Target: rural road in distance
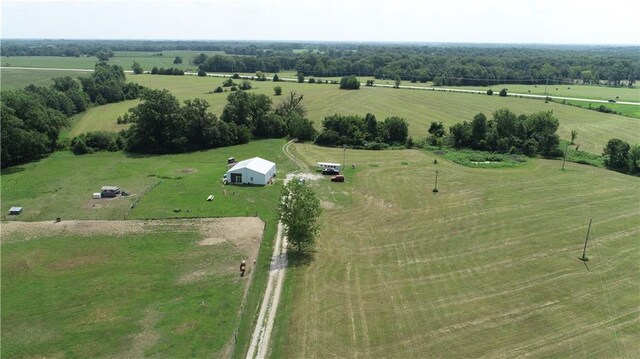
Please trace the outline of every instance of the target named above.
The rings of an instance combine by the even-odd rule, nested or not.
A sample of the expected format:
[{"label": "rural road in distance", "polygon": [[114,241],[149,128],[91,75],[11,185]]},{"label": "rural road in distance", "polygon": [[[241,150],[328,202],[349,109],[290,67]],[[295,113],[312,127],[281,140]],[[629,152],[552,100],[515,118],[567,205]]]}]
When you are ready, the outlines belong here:
[{"label": "rural road in distance", "polygon": [[[609,103],[608,100],[581,98],[566,97],[545,95],[541,95],[518,93],[508,93],[508,96],[515,97],[523,97],[539,99],[551,98],[549,99],[582,101],[600,103]],[[483,94],[487,92],[480,90],[469,90],[454,88],[431,87],[411,86],[400,85],[399,89],[406,89],[432,91]],[[4,67],[0,66],[0,70],[12,69],[31,70],[46,70],[67,71],[90,72],[95,71],[91,69],[50,68],[24,67]],[[640,106],[640,102],[620,101],[616,101],[617,104]],[[232,77],[228,74],[207,73],[207,76],[216,77]],[[289,78],[280,78],[280,81],[285,82],[297,82],[297,79]],[[393,85],[381,84],[373,84],[373,87],[382,87],[393,88]],[[197,73],[193,72],[185,72],[185,75],[192,76],[197,76]],[[252,77],[250,76],[240,76],[240,78],[249,79]],[[132,70],[125,70],[124,73],[132,73]],[[365,86],[365,84],[361,82],[361,86]]]}]

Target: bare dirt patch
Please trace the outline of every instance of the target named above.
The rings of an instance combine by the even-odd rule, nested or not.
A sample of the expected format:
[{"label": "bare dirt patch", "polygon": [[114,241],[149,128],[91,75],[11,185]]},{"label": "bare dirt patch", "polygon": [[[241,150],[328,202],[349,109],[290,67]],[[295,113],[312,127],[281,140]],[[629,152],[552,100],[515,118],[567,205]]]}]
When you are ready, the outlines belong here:
[{"label": "bare dirt patch", "polygon": [[55,221],[31,222],[12,221],[1,223],[1,243],[5,243],[64,235],[94,236],[99,235],[118,236],[149,233],[160,231],[198,231],[203,239],[197,244],[202,245],[214,245],[226,242],[233,244],[241,251],[247,254],[247,259],[252,261],[256,259],[265,223],[257,217],[235,217],[233,218],[210,218],[181,220],[177,219],[138,221],[140,220],[115,221],[95,220],[53,222]]},{"label": "bare dirt patch", "polygon": [[302,172],[295,172],[297,173],[292,173],[288,174],[286,178],[285,183],[294,178],[299,178],[299,179],[315,181],[324,178],[322,175],[316,173]]},{"label": "bare dirt patch", "polygon": [[178,171],[178,172],[186,174],[194,173],[198,172],[198,170],[194,168],[185,168]]},{"label": "bare dirt patch", "polygon": [[321,207],[328,210],[333,209],[336,207],[336,204],[332,202],[321,200],[320,203]]}]

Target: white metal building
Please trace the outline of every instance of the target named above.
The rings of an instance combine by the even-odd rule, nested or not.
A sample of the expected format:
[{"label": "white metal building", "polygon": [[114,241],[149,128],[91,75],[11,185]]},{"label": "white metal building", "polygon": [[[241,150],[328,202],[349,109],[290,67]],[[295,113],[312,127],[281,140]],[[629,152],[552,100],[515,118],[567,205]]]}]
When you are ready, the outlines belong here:
[{"label": "white metal building", "polygon": [[236,164],[230,169],[226,173],[225,177],[228,183],[237,184],[252,184],[267,185],[276,174],[276,164],[267,160],[257,157],[253,158],[241,161]]}]

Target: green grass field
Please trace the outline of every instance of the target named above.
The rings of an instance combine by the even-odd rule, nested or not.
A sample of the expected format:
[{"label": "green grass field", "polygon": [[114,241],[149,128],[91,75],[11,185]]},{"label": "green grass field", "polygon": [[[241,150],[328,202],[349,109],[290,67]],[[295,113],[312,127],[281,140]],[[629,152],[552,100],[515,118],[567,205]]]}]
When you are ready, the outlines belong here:
[{"label": "green grass field", "polygon": [[0,90],[11,90],[22,89],[28,85],[33,84],[39,86],[49,86],[53,84],[52,79],[56,77],[60,77],[69,76],[74,78],[88,76],[92,73],[88,72],[70,71],[44,70],[32,71],[30,70],[5,68],[0,71]]},{"label": "green grass field", "polygon": [[[236,312],[243,295],[244,282],[236,273],[237,263],[246,255],[230,243],[199,247],[196,242],[202,239],[196,229],[174,232],[159,228],[151,233],[116,236],[112,235],[80,236],[76,235],[46,236],[2,245],[2,356],[8,358],[54,357],[191,357],[220,356],[229,340],[237,321]],[[201,270],[204,275],[193,275]]]},{"label": "green grass field", "polygon": [[[601,169],[569,163],[563,173],[559,161],[531,160],[511,168],[487,169],[464,167],[425,151],[407,150],[373,152],[348,150],[346,162],[358,164],[357,170],[347,169],[347,183],[311,182],[325,207],[318,243],[311,257],[292,261],[275,330],[271,357],[403,357],[543,356],[548,357],[635,357],[640,355],[638,316],[640,255],[638,251],[640,179]],[[281,183],[265,187],[224,187],[219,183],[229,156],[241,159],[260,155],[277,163],[279,179],[294,168],[280,150],[285,140],[266,140],[244,145],[180,155],[144,156],[109,153],[75,156],[65,150],[38,161],[2,171],[2,212],[15,205],[26,208],[17,220],[48,221],[55,219],[133,219],[238,216],[258,216],[267,222],[253,284],[239,320],[238,284],[230,277],[214,290],[171,285],[175,278],[222,253],[235,263],[241,253],[228,248],[192,248],[199,234],[187,231],[182,241],[172,229],[149,236],[63,236],[2,243],[2,357],[66,356],[85,357],[217,356],[233,331],[237,330],[235,357],[242,357],[265,285]],[[577,128],[579,149],[599,154],[609,138],[618,137],[632,144],[640,143],[640,125],[636,119],[541,101],[493,96],[363,87],[358,91],[341,91],[334,85],[266,82],[253,82],[253,92],[267,94],[277,103],[281,98],[272,95],[274,86],[304,94],[308,115],[319,126],[324,117],[333,113],[406,117],[414,140],[425,136],[430,121],[442,121],[446,126],[506,107],[520,114],[552,109],[560,121],[560,137],[569,138],[570,131]],[[128,79],[152,88],[167,88],[181,100],[200,97],[210,102],[212,112],[220,115],[228,94],[208,93],[223,82],[218,78],[128,75]],[[119,131],[116,121],[135,101],[96,107],[75,117],[65,137],[96,130]],[[152,273],[159,267],[158,276],[141,279],[143,287],[125,303],[108,301],[103,295],[90,307],[81,307],[88,295],[117,286],[123,298],[134,283],[122,273]],[[182,324],[194,322],[202,295],[234,303],[218,309],[206,328],[188,326],[189,337],[181,335]],[[296,144],[295,154],[312,166],[316,161],[341,162],[342,150]],[[104,185],[117,185],[134,195],[113,200],[92,200],[90,195]],[[588,219],[594,218],[587,270],[577,258],[581,253]],[[84,257],[78,270],[52,271],[58,262],[66,263]],[[83,290],[70,287],[95,276],[94,286]],[[434,170],[439,169],[438,195],[432,195]],[[166,296],[152,299],[154,286],[161,286]],[[33,299],[44,295],[53,297],[40,307]],[[180,312],[171,320],[156,319],[173,310]],[[135,261],[149,248],[152,261]],[[135,319],[124,324],[119,317],[135,312]],[[108,334],[114,337],[103,343],[91,342]],[[211,326],[224,335],[211,339]],[[120,272],[115,259],[126,261]],[[153,339],[136,345],[138,337]],[[212,203],[204,200],[211,194],[217,196]],[[62,313],[42,315],[63,307]],[[184,292],[182,303],[175,295]]]},{"label": "green grass field", "polygon": [[[640,102],[640,88],[616,87],[589,85],[581,85],[565,84],[563,85],[550,85],[546,87],[546,94],[550,96],[555,96],[592,99],[607,100],[611,99],[623,101]],[[508,92],[528,94],[545,95],[545,85],[499,84],[485,87],[479,86],[451,87],[453,88],[474,89],[485,91],[492,88],[496,95],[502,88],[507,88]]]},{"label": "green grass field", "polygon": [[[6,213],[11,206],[23,206],[25,211],[16,219],[32,221],[52,220],[58,217],[65,219],[105,219],[195,217],[240,216],[272,213],[280,191],[278,184],[264,187],[225,187],[219,182],[226,169],[226,158],[233,156],[239,159],[261,156],[277,163],[279,171],[286,174],[290,166],[279,148],[284,144],[284,140],[266,140],[248,144],[192,153],[160,156],[102,152],[89,155],[76,156],[68,151],[56,152],[48,158],[6,170],[2,175],[2,212]],[[105,185],[115,185],[132,194],[128,197],[122,197],[112,200],[92,200],[91,195]],[[223,196],[224,189],[236,192],[236,196]],[[210,203],[205,200],[209,194],[216,195],[216,200]],[[139,199],[138,204],[130,211],[131,205]],[[173,212],[176,207],[183,210],[177,214]]]},{"label": "green grass field", "polygon": [[627,116],[634,117],[640,119],[640,106],[615,103],[591,103],[582,101],[564,100],[558,100],[556,102],[586,109],[594,109],[600,106],[604,106],[615,111],[619,114]]},{"label": "green grass field", "polygon": [[[357,91],[338,90],[337,85],[288,83],[280,82],[284,94],[293,91],[304,95],[304,103],[308,111],[308,117],[320,128],[323,117],[337,113],[365,115],[368,111],[374,114],[380,119],[396,115],[406,118],[409,123],[409,133],[416,139],[425,137],[431,121],[440,121],[449,126],[464,120],[470,121],[476,113],[483,112],[489,116],[496,109],[507,107],[519,114],[523,113],[527,114],[539,111],[552,110],[560,122],[559,135],[563,138],[570,138],[570,131],[576,128],[579,132],[577,142],[582,150],[600,154],[608,139],[616,137],[633,144],[640,143],[640,122],[636,119],[623,116],[599,113],[594,111],[555,103],[545,103],[539,100],[523,99],[518,98],[417,90],[403,90],[383,88],[362,88]],[[223,83],[223,79],[219,78],[183,76],[178,77],[143,75],[129,75],[129,80],[151,88],[169,89],[180,101],[197,97],[206,99],[211,105],[210,111],[218,115],[222,113],[229,92],[216,94],[209,92]],[[120,129],[115,120],[125,112],[127,105],[115,104],[102,108],[94,108],[81,115],[71,132],[80,133],[82,128],[106,129]],[[268,94],[276,105],[282,97],[273,96],[274,82],[254,82],[252,92]]]},{"label": "green grass field", "polygon": [[[226,159],[231,156],[241,159],[258,156],[277,162],[279,178],[293,168],[281,151],[284,140],[266,140],[243,145],[186,154],[155,156],[131,156],[120,153],[101,152],[89,155],[75,156],[68,152],[57,152],[42,160],[4,170],[1,179],[2,212],[6,214],[10,206],[24,206],[24,212],[15,219],[3,215],[3,219],[27,221],[52,221],[56,218],[85,220],[96,219],[112,220],[162,218],[259,216],[265,223],[263,242],[259,247],[258,264],[255,268],[254,280],[248,291],[247,298],[239,319],[231,326],[220,327],[214,332],[228,339],[232,331],[237,334],[233,343],[238,348],[232,353],[239,357],[247,345],[256,311],[266,284],[273,239],[276,231],[276,206],[280,195],[281,181],[267,187],[222,186],[220,179],[226,168]],[[37,314],[24,319],[20,326],[6,319],[3,311],[3,348],[16,353],[26,346],[32,346],[37,343],[22,339],[18,344],[16,335],[32,326],[37,331],[40,319]],[[174,356],[215,356],[216,350],[210,343],[201,344],[198,339],[177,336],[175,340],[185,342],[175,348],[155,347],[160,349],[150,354],[181,353]],[[118,185],[133,196],[107,200],[91,200],[91,194],[105,184]],[[11,263],[8,256],[14,256],[12,248],[2,245],[3,284],[12,282],[12,274],[3,272],[5,263]],[[67,355],[84,357],[107,356],[100,347],[90,352],[69,351]],[[61,283],[57,288],[61,292],[59,300],[71,300],[70,306],[79,305],[75,297],[67,297],[65,293],[74,291]],[[127,347],[129,331],[140,327],[133,324],[128,330],[111,333]],[[91,325],[87,324],[83,327],[88,341],[102,335]],[[240,303],[235,301],[232,306],[226,306],[220,315],[237,315]],[[21,249],[21,253],[39,253],[34,242]],[[25,288],[9,300],[15,300],[32,294]],[[71,324],[82,320],[73,313],[68,313]],[[3,287],[3,310],[7,307],[7,289]],[[75,241],[84,239],[55,237],[56,241]],[[95,282],[115,280],[106,275]],[[74,331],[66,324],[60,324],[61,329]],[[216,196],[212,202],[205,201],[209,194]],[[184,300],[194,300],[192,291]],[[227,291],[227,287],[221,286],[215,290]],[[158,259],[167,252],[157,252]],[[130,354],[111,353],[118,357]],[[114,277],[122,276],[122,272],[115,272]],[[14,333],[11,336],[4,337],[4,333]],[[164,266],[173,263],[166,260]],[[77,312],[79,317],[85,312]]]},{"label": "green grass field", "polygon": [[[212,51],[162,51],[162,57],[153,52],[114,51],[114,57],[110,58],[108,62],[109,64],[122,66],[124,70],[130,70],[134,60],[142,66],[145,71],[150,71],[154,66],[167,68],[170,67],[176,67],[186,70],[197,70],[197,65],[189,64],[191,60],[200,53],[204,53],[210,56],[217,54],[222,54],[222,52]],[[97,57],[66,57],[44,56],[0,56],[0,62],[3,66],[26,67],[43,67],[58,68],[81,69],[93,69],[97,61]],[[180,56],[183,60],[183,63],[179,65],[174,65],[173,62],[176,56]]]},{"label": "green grass field", "polygon": [[[514,169],[474,169],[457,165],[439,157],[437,166],[433,164],[434,154],[416,150],[370,152],[347,150],[347,163],[357,163],[357,170],[346,169],[347,183],[332,183],[325,179],[311,185],[318,192],[325,210],[321,218],[322,229],[308,263],[295,265],[289,271],[271,357],[513,357],[529,355],[535,357],[596,357],[629,358],[640,356],[638,317],[640,294],[639,206],[640,179],[592,167],[570,164],[565,172],[560,171],[561,161],[535,160]],[[343,151],[306,145],[295,145],[297,155],[309,163],[340,160]],[[594,220],[587,254],[589,270],[577,258],[581,256],[588,222]],[[436,168],[439,172],[437,196],[432,194]]]}]

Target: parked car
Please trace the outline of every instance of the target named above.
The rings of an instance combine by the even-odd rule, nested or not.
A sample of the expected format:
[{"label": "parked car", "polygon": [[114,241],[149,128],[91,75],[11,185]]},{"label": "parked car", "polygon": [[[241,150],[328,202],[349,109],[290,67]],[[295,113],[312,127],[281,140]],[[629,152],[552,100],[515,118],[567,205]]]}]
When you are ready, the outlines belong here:
[{"label": "parked car", "polygon": [[342,175],[336,175],[332,177],[331,178],[331,182],[343,182],[345,181],[345,177]]},{"label": "parked car", "polygon": [[616,103],[616,100],[610,99],[607,101],[610,103]]},{"label": "parked car", "polygon": [[323,175],[338,175],[340,172],[338,170],[331,168],[326,168],[328,169],[324,169],[322,172]]}]

